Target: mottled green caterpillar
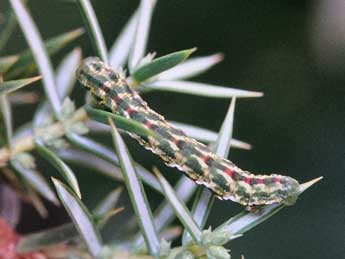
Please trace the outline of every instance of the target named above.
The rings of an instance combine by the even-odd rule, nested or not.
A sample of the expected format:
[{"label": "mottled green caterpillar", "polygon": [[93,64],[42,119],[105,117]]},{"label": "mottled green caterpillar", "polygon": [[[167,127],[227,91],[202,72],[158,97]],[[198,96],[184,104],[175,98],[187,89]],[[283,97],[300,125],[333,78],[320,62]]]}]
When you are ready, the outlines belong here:
[{"label": "mottled green caterpillar", "polygon": [[136,91],[130,88],[124,76],[120,73],[113,70],[97,58],[91,57],[84,60],[77,72],[77,77],[81,84],[87,88],[98,101],[108,109],[115,113],[138,122],[154,132],[160,138],[151,136],[145,137],[139,136],[129,133],[133,137],[146,148],[150,150],[161,157],[168,166],[176,167],[197,183],[205,186],[215,193],[219,199],[229,199],[240,204],[248,206],[263,205],[275,203],[283,203],[287,205],[292,205],[296,200],[300,193],[299,188],[299,183],[293,178],[276,174],[266,175],[255,175],[240,169],[230,161],[222,158],[213,153],[207,146],[189,137],[182,131],[176,128],[167,122],[164,117],[149,108]]}]

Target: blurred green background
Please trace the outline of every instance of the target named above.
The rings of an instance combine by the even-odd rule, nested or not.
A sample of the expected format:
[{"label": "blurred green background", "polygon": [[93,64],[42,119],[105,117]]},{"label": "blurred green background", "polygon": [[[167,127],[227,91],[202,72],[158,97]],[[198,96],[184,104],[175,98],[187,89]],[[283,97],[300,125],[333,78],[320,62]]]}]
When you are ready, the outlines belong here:
[{"label": "blurred green background", "polygon": [[[269,1],[191,0],[187,1],[161,0],[157,4],[152,22],[148,51],[156,51],[158,56],[174,51],[197,46],[198,50],[193,56],[223,52],[226,59],[210,71],[195,80],[199,81],[264,92],[264,98],[238,100],[236,107],[234,137],[251,143],[254,147],[252,151],[230,150],[230,159],[244,169],[256,172],[281,172],[303,182],[322,175],[324,179],[301,197],[295,206],[285,209],[268,221],[229,244],[233,258],[239,258],[242,253],[246,259],[286,259],[290,258],[305,259],[345,258],[345,162],[344,155],[345,133],[345,22],[344,18],[345,4],[343,0],[325,1]],[[204,98],[170,93],[155,93],[143,96],[151,106],[169,119],[193,124],[218,131],[230,100]],[[47,38],[81,26],[82,20],[75,5],[66,1],[29,0],[29,6],[43,37]],[[136,0],[96,0],[93,4],[109,47],[138,4]],[[95,175],[84,173],[77,169],[86,202],[91,205],[108,189],[117,185],[103,178],[98,185],[94,184]],[[214,227],[242,209],[238,204],[217,201],[209,222]],[[166,169],[158,160],[129,140],[129,145],[135,157],[149,168],[153,163],[159,165],[163,172],[168,174],[173,182],[179,174],[176,170]],[[19,230],[28,231],[40,229],[41,224],[31,209],[26,209]],[[10,53],[27,46],[18,28],[6,52]],[[77,43],[81,45],[85,57],[93,54],[88,38],[85,34]],[[161,198],[152,192],[148,197],[156,205]],[[16,112],[17,123],[29,109],[23,109]],[[56,225],[62,220],[60,216],[52,215],[52,220]],[[74,96],[82,103],[81,95],[78,87]],[[1,0],[0,8],[8,9],[8,4]],[[122,201],[127,208],[130,203]],[[60,60],[62,53],[54,59]],[[25,221],[30,216],[30,222]]]}]

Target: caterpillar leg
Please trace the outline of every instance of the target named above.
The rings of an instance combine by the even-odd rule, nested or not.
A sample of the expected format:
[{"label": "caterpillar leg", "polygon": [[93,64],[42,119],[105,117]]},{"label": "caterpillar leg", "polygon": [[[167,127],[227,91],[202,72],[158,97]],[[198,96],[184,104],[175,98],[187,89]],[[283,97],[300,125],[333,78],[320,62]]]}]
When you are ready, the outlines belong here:
[{"label": "caterpillar leg", "polygon": [[251,213],[258,215],[260,215],[262,213],[263,209],[263,206],[265,205],[248,205],[247,207],[246,205],[246,210]]}]

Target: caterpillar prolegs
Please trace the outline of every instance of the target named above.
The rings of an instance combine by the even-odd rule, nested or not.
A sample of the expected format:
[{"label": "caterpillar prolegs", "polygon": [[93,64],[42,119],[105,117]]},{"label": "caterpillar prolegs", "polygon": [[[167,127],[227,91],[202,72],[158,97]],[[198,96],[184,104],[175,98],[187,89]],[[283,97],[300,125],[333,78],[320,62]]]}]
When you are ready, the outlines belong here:
[{"label": "caterpillar prolegs", "polygon": [[136,91],[130,88],[123,75],[113,70],[102,62],[99,58],[91,57],[84,60],[77,72],[77,77],[81,84],[89,90],[94,97],[108,109],[115,113],[138,122],[154,132],[158,137],[150,136],[146,138],[129,133],[133,137],[146,148],[150,150],[161,157],[168,166],[176,167],[197,183],[205,186],[215,193],[219,199],[228,199],[246,206],[264,205],[275,203],[283,203],[287,205],[292,205],[296,200],[300,193],[299,184],[296,180],[290,177],[276,174],[266,175],[255,175],[242,170],[230,161],[222,158],[213,153],[207,146],[189,137],[182,131],[176,128],[167,122],[164,117],[149,108],[147,104],[139,95]]}]

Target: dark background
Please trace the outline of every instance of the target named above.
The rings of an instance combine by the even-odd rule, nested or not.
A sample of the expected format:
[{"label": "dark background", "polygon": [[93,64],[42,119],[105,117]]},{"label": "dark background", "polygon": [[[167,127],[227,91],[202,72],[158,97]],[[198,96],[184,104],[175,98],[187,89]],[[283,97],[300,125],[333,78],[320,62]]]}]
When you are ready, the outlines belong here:
[{"label": "dark background", "polygon": [[[326,1],[267,1],[191,0],[187,1],[161,0],[157,4],[152,22],[148,51],[157,51],[158,56],[174,51],[197,46],[198,50],[194,56],[221,52],[225,54],[225,60],[210,71],[194,80],[264,92],[264,98],[248,99],[239,99],[236,107],[234,137],[251,143],[254,147],[252,151],[230,150],[230,158],[242,168],[257,172],[282,172],[303,182],[322,175],[324,179],[301,196],[296,205],[285,209],[268,221],[229,244],[233,258],[239,258],[242,253],[246,259],[291,258],[305,259],[344,258],[345,250],[344,153],[345,133],[345,75],[344,71],[345,45],[345,5],[342,0]],[[169,93],[153,93],[144,97],[152,107],[170,119],[190,123],[218,131],[230,100],[212,99]],[[76,5],[67,2],[59,1],[31,0],[29,6],[44,38],[48,38],[83,25]],[[137,5],[139,1],[117,0],[97,0],[93,4],[109,47],[124,24]],[[100,197],[105,185],[111,189],[115,186],[104,178],[99,185],[91,184],[96,178],[91,174],[80,174],[86,203],[92,205]],[[217,202],[209,221],[209,225],[216,226],[242,209],[239,205],[226,202]],[[151,156],[141,148],[129,141],[134,157],[151,167]],[[26,47],[26,43],[18,29],[6,51],[10,53]],[[93,54],[88,38],[85,34],[77,43],[81,45],[85,56]],[[162,166],[164,172],[171,172],[173,181],[178,175],[175,170],[167,170]],[[159,198],[153,193],[149,193],[153,204],[157,204]],[[28,232],[27,222],[20,224],[19,228]],[[24,116],[23,110],[16,113],[19,118]],[[2,7],[8,8],[7,2]],[[62,54],[54,59],[59,60]]]}]

